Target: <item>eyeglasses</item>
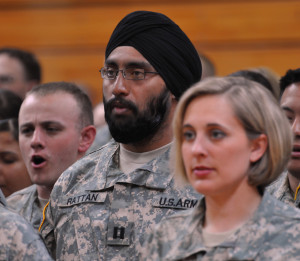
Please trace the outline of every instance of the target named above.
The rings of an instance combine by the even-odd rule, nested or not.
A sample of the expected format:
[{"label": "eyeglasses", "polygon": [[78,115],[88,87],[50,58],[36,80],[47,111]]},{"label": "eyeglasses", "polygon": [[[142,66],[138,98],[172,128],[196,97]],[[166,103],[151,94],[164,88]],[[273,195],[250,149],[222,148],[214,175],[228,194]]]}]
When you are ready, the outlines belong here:
[{"label": "eyeglasses", "polygon": [[118,76],[120,71],[122,72],[122,75],[124,79],[131,80],[144,80],[147,73],[156,74],[158,74],[158,72],[148,72],[141,68],[127,68],[123,70],[117,70],[113,68],[102,67],[99,71],[101,73],[101,77],[104,79],[114,80]]}]

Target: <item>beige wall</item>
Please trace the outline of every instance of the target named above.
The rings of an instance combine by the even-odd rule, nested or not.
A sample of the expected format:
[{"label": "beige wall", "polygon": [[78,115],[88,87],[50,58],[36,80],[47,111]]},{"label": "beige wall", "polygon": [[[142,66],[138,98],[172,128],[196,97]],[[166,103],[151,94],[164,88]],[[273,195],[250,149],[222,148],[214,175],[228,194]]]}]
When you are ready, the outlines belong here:
[{"label": "beige wall", "polygon": [[43,82],[64,80],[77,82],[84,85],[88,88],[94,105],[102,99],[102,82],[98,71],[103,65],[105,47],[112,31],[121,18],[131,11],[138,10],[150,10],[164,13],[176,22],[192,40],[199,52],[203,52],[215,63],[218,75],[222,76],[240,69],[259,66],[267,66],[279,75],[283,75],[287,69],[300,67],[300,1],[283,0],[158,0],[33,0],[0,0],[0,46],[15,46],[33,51],[41,61],[43,68]]}]

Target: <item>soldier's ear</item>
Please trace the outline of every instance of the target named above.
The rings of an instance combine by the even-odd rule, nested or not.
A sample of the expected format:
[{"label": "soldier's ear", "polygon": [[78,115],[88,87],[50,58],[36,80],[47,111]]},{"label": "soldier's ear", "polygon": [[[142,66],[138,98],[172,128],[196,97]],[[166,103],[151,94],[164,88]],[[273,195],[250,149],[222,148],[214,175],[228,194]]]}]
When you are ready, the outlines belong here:
[{"label": "soldier's ear", "polygon": [[174,96],[176,95],[172,94],[171,95],[172,100],[177,100],[175,101],[179,100]]},{"label": "soldier's ear", "polygon": [[259,137],[258,137],[253,140],[251,140],[251,147],[250,162],[253,162],[251,163],[258,161],[264,154],[267,148],[268,144],[268,140],[266,135],[264,134],[260,134]]},{"label": "soldier's ear", "polygon": [[92,144],[95,138],[96,134],[96,128],[92,125],[88,125],[90,126],[87,126],[81,130],[81,134],[79,143],[78,152],[81,153],[81,154],[86,152]]}]

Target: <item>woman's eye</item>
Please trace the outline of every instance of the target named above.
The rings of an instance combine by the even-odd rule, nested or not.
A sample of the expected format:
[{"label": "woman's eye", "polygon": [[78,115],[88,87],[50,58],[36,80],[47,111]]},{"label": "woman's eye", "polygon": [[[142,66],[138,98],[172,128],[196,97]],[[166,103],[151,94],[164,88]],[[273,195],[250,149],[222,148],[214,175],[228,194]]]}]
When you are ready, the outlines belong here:
[{"label": "woman's eye", "polygon": [[210,136],[214,139],[220,139],[226,136],[226,135],[223,131],[216,129],[212,130],[211,129]]},{"label": "woman's eye", "polygon": [[191,131],[184,131],[183,134],[183,140],[187,140],[187,141],[191,140],[195,138],[195,133]]}]

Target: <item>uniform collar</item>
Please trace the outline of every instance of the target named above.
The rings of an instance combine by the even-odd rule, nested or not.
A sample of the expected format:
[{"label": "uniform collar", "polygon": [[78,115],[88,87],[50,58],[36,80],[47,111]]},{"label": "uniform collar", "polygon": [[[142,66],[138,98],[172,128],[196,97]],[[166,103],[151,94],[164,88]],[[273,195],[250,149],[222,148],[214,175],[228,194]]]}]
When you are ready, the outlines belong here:
[{"label": "uniform collar", "polygon": [[170,183],[172,179],[172,175],[170,173],[169,163],[169,159],[170,149],[165,152],[152,160],[141,167],[128,174],[123,173],[118,167],[119,165],[119,150],[120,146],[119,143],[113,142],[108,148],[110,148],[110,153],[106,155],[110,156],[109,160],[103,160],[105,157],[105,153],[98,160],[97,165],[95,169],[94,175],[98,176],[99,183],[95,184],[95,189],[98,190],[106,189],[113,186],[117,183],[124,183],[133,184],[139,186],[144,186],[149,188],[160,189],[165,189]]}]

